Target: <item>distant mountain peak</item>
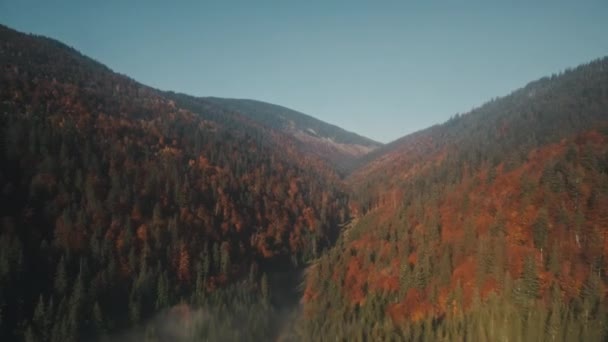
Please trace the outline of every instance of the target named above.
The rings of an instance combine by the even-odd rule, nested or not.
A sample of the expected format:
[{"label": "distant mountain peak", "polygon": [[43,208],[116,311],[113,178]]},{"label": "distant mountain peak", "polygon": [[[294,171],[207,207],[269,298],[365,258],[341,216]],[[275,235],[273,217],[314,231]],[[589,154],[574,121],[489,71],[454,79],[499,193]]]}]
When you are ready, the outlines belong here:
[{"label": "distant mountain peak", "polygon": [[383,145],[373,140],[343,129],[337,126],[322,121],[309,115],[278,105],[250,99],[238,99],[211,97],[206,97],[202,99],[239,113],[272,128],[281,130],[297,139],[303,147],[333,164],[340,170],[344,170],[359,158]]}]

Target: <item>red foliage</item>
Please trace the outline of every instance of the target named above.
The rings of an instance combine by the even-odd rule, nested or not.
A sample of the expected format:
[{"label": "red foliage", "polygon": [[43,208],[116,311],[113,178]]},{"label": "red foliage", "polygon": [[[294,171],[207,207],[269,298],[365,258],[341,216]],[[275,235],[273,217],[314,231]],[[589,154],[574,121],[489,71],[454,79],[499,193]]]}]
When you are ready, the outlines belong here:
[{"label": "red foliage", "polygon": [[180,248],[179,256],[178,269],[178,279],[182,282],[189,282],[190,278],[190,257],[188,252],[184,245]]},{"label": "red foliage", "polygon": [[147,241],[148,237],[148,230],[147,225],[143,224],[139,226],[137,230],[137,236],[140,240],[142,243]]},{"label": "red foliage", "polygon": [[366,273],[364,273],[362,267],[362,263],[360,259],[356,257],[352,258],[347,266],[345,278],[345,291],[349,299],[352,304],[360,304],[364,302],[366,294],[363,290],[364,285],[367,282],[366,277]]}]

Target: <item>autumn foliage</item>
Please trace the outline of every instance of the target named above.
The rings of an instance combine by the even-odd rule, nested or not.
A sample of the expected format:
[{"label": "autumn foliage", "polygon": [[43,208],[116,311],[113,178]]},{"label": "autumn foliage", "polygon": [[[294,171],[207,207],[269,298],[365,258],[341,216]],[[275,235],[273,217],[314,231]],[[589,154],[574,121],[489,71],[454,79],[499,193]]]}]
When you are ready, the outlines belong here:
[{"label": "autumn foliage", "polygon": [[[243,279],[250,279],[243,292],[258,296],[261,274],[279,269],[289,269],[317,257],[338,235],[337,225],[348,216],[346,192],[334,170],[314,154],[305,152],[294,138],[206,100],[153,89],[116,73],[58,42],[0,27],[0,118],[1,125],[0,206],[0,237],[5,241],[0,256],[6,266],[1,276],[0,312],[12,315],[0,314],[6,327],[26,326],[40,339],[56,326],[58,340],[78,340],[107,329],[114,330],[136,324],[184,298],[200,304]],[[52,304],[55,321],[44,327],[30,321],[39,298],[43,309]],[[78,312],[70,312],[66,303],[77,289],[74,279],[83,279]],[[69,284],[57,291],[52,284],[59,273]],[[93,307],[100,321],[98,326],[89,325]],[[12,339],[13,329],[1,329],[0,338]],[[65,260],[61,273],[58,269],[59,260]]]},{"label": "autumn foliage", "polygon": [[[567,338],[582,326],[583,335],[592,340],[604,335],[601,325],[606,313],[608,221],[608,120],[605,109],[608,104],[607,60],[603,59],[564,73],[536,81],[506,97],[492,101],[464,115],[457,115],[447,122],[407,136],[371,153],[347,179],[355,194],[350,203],[352,213],[357,213],[333,249],[323,257],[308,275],[303,303],[308,318],[304,330],[349,339],[364,336],[371,340],[397,339],[416,340],[424,336],[433,340],[461,340],[463,335],[474,336],[473,340],[498,340],[511,336],[515,339],[538,340],[545,334]],[[540,320],[533,327],[517,320],[523,317]],[[337,317],[329,322],[318,317]],[[572,316],[562,315],[568,309]],[[553,322],[543,320],[550,316]]]}]

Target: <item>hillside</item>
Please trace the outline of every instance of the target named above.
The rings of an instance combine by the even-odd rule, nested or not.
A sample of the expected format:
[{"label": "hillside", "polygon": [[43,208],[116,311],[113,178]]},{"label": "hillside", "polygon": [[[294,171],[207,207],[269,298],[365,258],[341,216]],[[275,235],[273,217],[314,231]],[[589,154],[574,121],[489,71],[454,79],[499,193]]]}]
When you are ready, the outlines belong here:
[{"label": "hillside", "polygon": [[534,82],[505,97],[494,100],[470,112],[388,144],[365,157],[347,181],[355,193],[351,204],[355,218],[333,248],[316,262],[307,275],[304,298],[304,316],[297,330],[305,340],[318,336],[348,340],[428,340],[432,341],[553,340],[605,341],[607,312],[606,304],[608,241],[608,57]]},{"label": "hillside", "polygon": [[[169,339],[204,336],[213,340],[256,339],[266,338],[276,331],[275,301],[282,289],[273,290],[274,273],[292,270],[317,257],[336,238],[338,224],[348,217],[347,195],[334,169],[318,157],[301,149],[301,143],[288,134],[218,105],[192,97],[157,91],[117,73],[53,39],[23,34],[0,25],[0,219],[0,340],[71,341],[104,337],[114,339],[123,334]],[[162,322],[167,313],[180,318],[170,333]],[[183,337],[184,324],[197,326]],[[206,320],[198,320],[200,307],[204,307]]]},{"label": "hillside", "polygon": [[335,165],[340,171],[346,171],[359,158],[381,146],[382,144],[348,131],[334,125],[329,124],[302,113],[280,106],[259,101],[243,99],[231,99],[209,97],[201,99],[218,105],[241,114],[294,137],[301,142],[301,146],[306,150],[316,154]]},{"label": "hillside", "polygon": [[289,109],[259,101],[197,97],[154,89],[118,73],[54,39],[20,33],[0,24],[0,340],[51,341],[199,341],[335,340],[356,341],[544,341],[600,341],[608,339],[608,74],[608,57],[533,82],[450,120],[383,145]]}]

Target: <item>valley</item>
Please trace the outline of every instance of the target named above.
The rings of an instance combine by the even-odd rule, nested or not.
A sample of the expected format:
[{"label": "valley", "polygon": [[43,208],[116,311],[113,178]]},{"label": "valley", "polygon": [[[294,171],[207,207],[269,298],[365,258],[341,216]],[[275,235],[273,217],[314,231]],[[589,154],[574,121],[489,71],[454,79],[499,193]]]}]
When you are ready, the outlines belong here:
[{"label": "valley", "polygon": [[223,341],[455,341],[538,341],[605,340],[608,335],[606,294],[608,279],[608,58],[604,57],[533,82],[445,122],[383,144],[289,108],[253,100],[194,96],[155,89],[116,72],[58,41],[0,27],[0,340],[53,341],[181,341],[200,340]]}]

